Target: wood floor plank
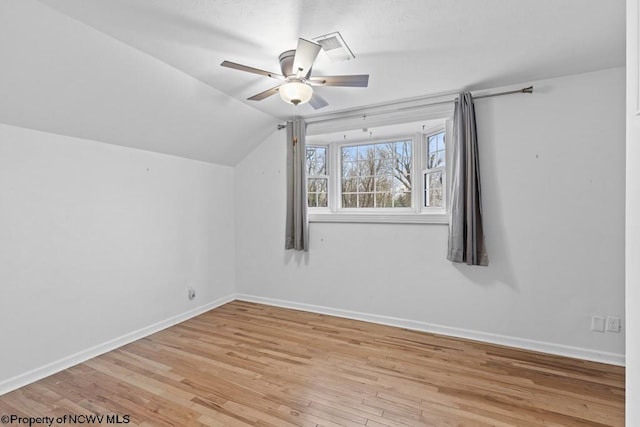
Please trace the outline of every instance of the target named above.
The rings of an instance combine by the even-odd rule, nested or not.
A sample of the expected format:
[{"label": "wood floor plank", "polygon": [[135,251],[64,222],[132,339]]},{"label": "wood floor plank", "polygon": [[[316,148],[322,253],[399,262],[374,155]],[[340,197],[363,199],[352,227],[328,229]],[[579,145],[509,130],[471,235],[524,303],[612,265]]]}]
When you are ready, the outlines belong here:
[{"label": "wood floor plank", "polygon": [[234,301],[202,315],[98,357],[0,397],[0,413],[22,416],[51,416],[105,414],[128,415],[132,426],[348,426],[359,427],[454,426],[624,426],[624,368],[328,316],[239,301]]}]

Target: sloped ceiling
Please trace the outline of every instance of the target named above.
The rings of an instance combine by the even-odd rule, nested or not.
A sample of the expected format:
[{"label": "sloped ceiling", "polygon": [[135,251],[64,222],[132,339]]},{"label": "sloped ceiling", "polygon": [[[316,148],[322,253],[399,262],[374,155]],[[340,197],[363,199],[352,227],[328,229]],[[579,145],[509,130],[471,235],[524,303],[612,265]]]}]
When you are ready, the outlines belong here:
[{"label": "sloped ceiling", "polygon": [[274,130],[278,120],[237,100],[173,67],[153,57],[33,0],[0,0],[0,122],[38,130],[169,154],[226,165],[233,165]]},{"label": "sloped ceiling", "polygon": [[[459,89],[481,89],[624,65],[625,0],[207,0],[0,0],[0,121],[12,124],[224,164],[234,164],[263,139],[279,120],[296,115],[304,116]],[[335,63],[320,53],[313,75],[370,74],[370,88],[318,88],[331,105],[317,112],[308,105],[290,107],[275,96],[256,103],[245,99],[278,83],[266,78],[218,66],[225,59],[279,73],[278,56],[282,51],[295,48],[297,37],[311,38],[339,30],[355,54],[356,60]]]}]

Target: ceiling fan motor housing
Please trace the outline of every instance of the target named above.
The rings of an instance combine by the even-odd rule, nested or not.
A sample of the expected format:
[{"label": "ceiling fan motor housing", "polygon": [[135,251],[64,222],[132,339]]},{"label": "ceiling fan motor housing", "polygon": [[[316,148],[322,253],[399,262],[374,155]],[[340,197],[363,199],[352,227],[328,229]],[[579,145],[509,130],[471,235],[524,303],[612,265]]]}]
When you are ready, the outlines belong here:
[{"label": "ceiling fan motor housing", "polygon": [[[284,52],[279,55],[279,59],[282,75],[288,78],[291,77],[297,77],[297,70],[293,70],[293,66],[296,50],[289,50]],[[305,76],[302,76],[303,79],[307,79],[310,77],[312,69],[310,67]]]}]

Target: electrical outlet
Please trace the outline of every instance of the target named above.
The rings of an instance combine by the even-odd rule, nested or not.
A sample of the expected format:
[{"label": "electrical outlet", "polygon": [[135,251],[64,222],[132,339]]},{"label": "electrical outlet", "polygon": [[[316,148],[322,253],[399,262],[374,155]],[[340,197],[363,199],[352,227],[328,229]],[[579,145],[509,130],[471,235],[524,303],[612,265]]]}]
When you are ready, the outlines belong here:
[{"label": "electrical outlet", "polygon": [[196,295],[196,293],[195,289],[191,288],[189,288],[188,291],[188,296],[189,300],[191,300],[195,299]]},{"label": "electrical outlet", "polygon": [[591,329],[592,331],[601,332],[605,332],[605,318],[601,316],[592,316],[591,321]]},{"label": "electrical outlet", "polygon": [[620,317],[611,316],[607,316],[606,321],[606,330],[610,332],[616,332],[616,333],[620,332],[621,326],[621,321]]}]

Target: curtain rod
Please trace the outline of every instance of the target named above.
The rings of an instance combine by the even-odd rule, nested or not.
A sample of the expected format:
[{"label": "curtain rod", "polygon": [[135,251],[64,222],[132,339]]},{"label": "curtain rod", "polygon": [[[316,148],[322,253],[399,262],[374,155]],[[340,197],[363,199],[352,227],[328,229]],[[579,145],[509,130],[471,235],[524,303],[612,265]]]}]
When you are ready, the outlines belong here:
[{"label": "curtain rod", "polygon": [[[342,116],[338,118],[331,118],[316,120],[311,120],[306,123],[310,124],[338,120],[348,118],[355,118],[365,116],[369,116],[386,114],[415,109],[423,108],[428,106],[445,104],[454,102],[458,99],[457,97],[453,99],[444,101],[440,101],[400,108],[368,113],[360,113]],[[490,94],[475,96],[474,99],[480,99],[506,95],[519,93],[523,93],[533,94],[533,86],[529,86],[521,89],[501,92]],[[286,128],[286,124],[278,124],[276,129],[280,130]]]},{"label": "curtain rod", "polygon": [[[533,93],[533,85],[528,87],[516,90],[500,92],[496,93],[476,96],[473,97],[474,100],[479,99],[512,94],[521,93]],[[428,106],[444,104],[448,103],[455,102],[459,99],[457,97],[452,100],[441,101],[430,103],[423,104],[407,107],[402,107],[397,110],[399,111],[403,111],[412,109],[416,109]]]}]

